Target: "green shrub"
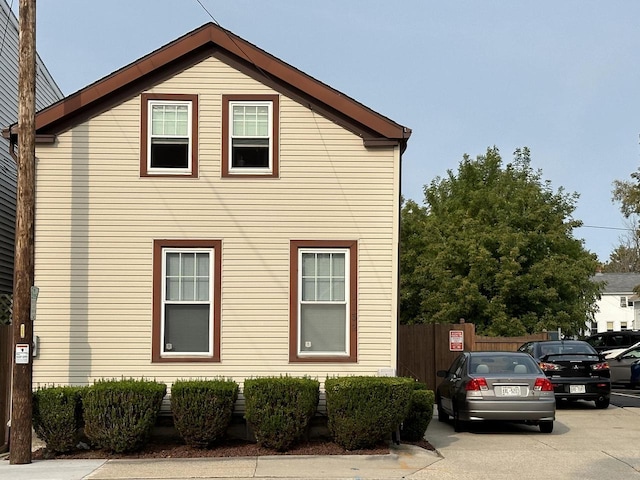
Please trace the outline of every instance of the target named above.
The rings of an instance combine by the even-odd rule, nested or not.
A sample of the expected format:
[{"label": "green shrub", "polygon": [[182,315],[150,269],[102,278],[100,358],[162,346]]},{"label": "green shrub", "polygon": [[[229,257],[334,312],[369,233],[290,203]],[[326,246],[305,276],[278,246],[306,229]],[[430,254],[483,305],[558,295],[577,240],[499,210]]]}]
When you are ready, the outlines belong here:
[{"label": "green shrub", "polygon": [[118,453],[134,451],[143,447],[148,439],[151,429],[154,425],[166,391],[166,385],[154,381],[130,379],[126,380],[102,380],[89,387],[83,396],[83,403],[85,426],[85,433],[89,440],[103,448]]},{"label": "green shrub", "polygon": [[174,383],[171,390],[171,406],[175,426],[177,430],[188,445],[200,448],[207,447],[224,436],[231,422],[234,406],[238,396],[238,384],[231,380],[220,380],[179,380]]},{"label": "green shrub", "polygon": [[409,412],[403,421],[400,434],[402,439],[410,441],[417,441],[423,438],[429,424],[432,418],[435,396],[433,390],[428,390],[425,384],[418,382],[414,382],[410,402]]},{"label": "green shrub", "polygon": [[245,418],[254,431],[258,445],[280,451],[285,451],[303,435],[310,420],[316,412],[319,399],[319,382],[309,378],[273,377],[246,380],[244,384],[245,410]]},{"label": "green shrub", "polygon": [[406,416],[408,411],[413,380],[407,378],[387,377],[343,377],[341,378],[328,378],[325,383],[326,398],[328,418],[328,426],[335,442],[348,450],[352,450],[372,447],[389,436],[400,424]]},{"label": "green shrub", "polygon": [[48,450],[55,453],[63,453],[73,450],[79,442],[79,432],[82,416],[81,394],[84,387],[66,386],[68,387],[52,387],[40,388],[33,393],[33,427],[38,437],[44,441]]}]

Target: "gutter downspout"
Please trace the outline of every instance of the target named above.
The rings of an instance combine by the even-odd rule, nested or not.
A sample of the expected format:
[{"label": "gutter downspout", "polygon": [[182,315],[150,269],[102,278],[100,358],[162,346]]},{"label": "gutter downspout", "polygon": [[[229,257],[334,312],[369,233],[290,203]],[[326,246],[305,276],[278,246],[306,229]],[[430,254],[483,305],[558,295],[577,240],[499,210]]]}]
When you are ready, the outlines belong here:
[{"label": "gutter downspout", "polygon": [[403,126],[404,138],[399,147],[399,165],[398,169],[399,183],[398,220],[398,238],[397,255],[396,304],[396,363],[395,368],[396,372],[396,376],[400,376],[400,351],[399,347],[400,325],[400,300],[401,296],[400,291],[401,284],[400,280],[401,270],[401,228],[402,224],[401,220],[402,208],[402,160],[403,154],[407,147],[408,139],[411,134],[411,130]]},{"label": "gutter downspout", "polygon": [[9,151],[10,155],[13,159],[17,166],[18,156],[17,158],[17,153],[15,152],[15,148],[17,144],[16,139],[17,141],[17,137],[13,135],[9,135]]}]

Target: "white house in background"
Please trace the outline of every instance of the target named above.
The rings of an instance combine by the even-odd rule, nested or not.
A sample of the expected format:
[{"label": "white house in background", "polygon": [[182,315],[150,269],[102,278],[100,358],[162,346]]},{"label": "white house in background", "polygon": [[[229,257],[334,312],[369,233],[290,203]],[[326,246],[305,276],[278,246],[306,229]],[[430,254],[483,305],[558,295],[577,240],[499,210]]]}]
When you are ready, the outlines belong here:
[{"label": "white house in background", "polygon": [[599,309],[595,315],[595,321],[591,325],[591,333],[596,333],[610,331],[635,330],[640,329],[640,297],[634,292],[634,288],[640,284],[640,273],[598,273],[592,279],[598,282],[604,282],[604,288],[600,298],[597,303]]}]

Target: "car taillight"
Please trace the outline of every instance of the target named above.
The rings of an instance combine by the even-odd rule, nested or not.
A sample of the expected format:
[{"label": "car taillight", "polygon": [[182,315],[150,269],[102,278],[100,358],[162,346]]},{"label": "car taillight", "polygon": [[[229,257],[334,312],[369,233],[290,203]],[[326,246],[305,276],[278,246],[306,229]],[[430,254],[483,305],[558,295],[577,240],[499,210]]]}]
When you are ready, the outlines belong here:
[{"label": "car taillight", "polygon": [[600,362],[602,363],[593,364],[591,365],[591,369],[595,371],[609,370],[609,366],[608,362]]},{"label": "car taillight", "polygon": [[544,362],[540,362],[539,364],[542,370],[547,371],[556,371],[561,370],[561,366],[553,363]]},{"label": "car taillight", "polygon": [[484,391],[488,390],[488,385],[486,379],[481,377],[477,377],[479,378],[474,378],[472,379],[466,384],[465,389],[468,391],[478,391],[482,390]]},{"label": "car taillight", "polygon": [[553,385],[550,380],[545,377],[546,378],[536,378],[536,380],[534,386],[534,390],[537,391],[552,391],[554,390]]}]

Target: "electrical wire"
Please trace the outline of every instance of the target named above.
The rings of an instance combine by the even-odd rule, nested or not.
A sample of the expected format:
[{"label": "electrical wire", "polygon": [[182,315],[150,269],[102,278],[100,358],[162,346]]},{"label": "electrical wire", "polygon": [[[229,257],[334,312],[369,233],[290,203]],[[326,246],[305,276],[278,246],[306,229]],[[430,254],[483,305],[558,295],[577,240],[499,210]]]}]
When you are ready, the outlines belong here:
[{"label": "electrical wire", "polygon": [[8,30],[8,25],[11,14],[12,16],[13,0],[11,0],[11,4],[9,6],[9,11],[7,12],[7,16],[5,24],[2,38],[2,42],[0,45],[0,57],[2,57],[3,50],[5,42],[6,35]]}]

